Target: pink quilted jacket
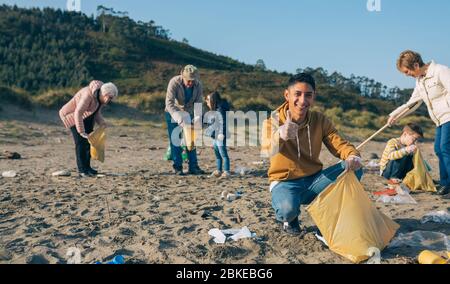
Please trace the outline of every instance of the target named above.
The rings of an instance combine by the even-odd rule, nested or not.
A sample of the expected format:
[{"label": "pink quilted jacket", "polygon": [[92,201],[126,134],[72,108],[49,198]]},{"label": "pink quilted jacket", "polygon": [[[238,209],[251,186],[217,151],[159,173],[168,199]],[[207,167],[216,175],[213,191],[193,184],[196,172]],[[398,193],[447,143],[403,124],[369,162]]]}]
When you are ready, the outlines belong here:
[{"label": "pink quilted jacket", "polygon": [[[94,80],[86,87],[77,92],[72,99],[61,108],[59,112],[60,117],[66,128],[70,128],[75,125],[78,132],[83,133],[85,132],[83,120],[93,114],[98,107],[98,103],[97,99],[94,94],[103,84],[103,82]],[[101,106],[99,110],[96,114],[94,119],[97,124],[104,124],[105,121],[101,113],[103,106]]]}]

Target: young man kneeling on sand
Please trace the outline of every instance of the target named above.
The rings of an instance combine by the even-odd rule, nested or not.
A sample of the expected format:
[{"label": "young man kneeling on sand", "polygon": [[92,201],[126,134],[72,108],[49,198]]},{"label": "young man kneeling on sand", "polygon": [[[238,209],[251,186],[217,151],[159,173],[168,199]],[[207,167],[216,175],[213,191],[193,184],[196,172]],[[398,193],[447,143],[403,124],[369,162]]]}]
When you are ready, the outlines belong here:
[{"label": "young man kneeling on sand", "polygon": [[[302,236],[304,233],[299,224],[300,205],[311,203],[318,194],[337,179],[340,174],[347,168],[351,170],[357,170],[356,175],[360,179],[362,175],[360,154],[355,147],[341,137],[331,122],[322,113],[310,110],[315,100],[316,94],[315,80],[309,74],[301,73],[290,78],[287,88],[284,93],[285,103],[279,107],[263,125],[262,151],[271,156],[268,174],[271,183],[270,188],[272,195],[272,205],[276,213],[276,218],[281,224],[284,231],[294,235]],[[323,165],[319,159],[322,142],[333,155],[345,161],[324,170]]]},{"label": "young man kneeling on sand", "polygon": [[423,132],[420,126],[412,123],[409,123],[404,126],[402,135],[398,138],[393,138],[388,141],[381,158],[380,165],[380,172],[383,177],[387,179],[404,179],[408,172],[414,168],[413,160],[413,156],[417,149],[416,142],[423,136]]}]

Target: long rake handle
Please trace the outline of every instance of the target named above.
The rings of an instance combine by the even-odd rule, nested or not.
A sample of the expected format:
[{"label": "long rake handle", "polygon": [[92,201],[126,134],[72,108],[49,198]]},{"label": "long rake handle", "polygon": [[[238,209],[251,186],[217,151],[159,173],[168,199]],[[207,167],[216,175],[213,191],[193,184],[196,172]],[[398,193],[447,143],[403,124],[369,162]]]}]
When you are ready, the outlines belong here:
[{"label": "long rake handle", "polygon": [[[387,124],[380,129],[363,142],[355,148],[358,150],[360,149],[366,144],[383,131],[391,125]],[[399,119],[410,110],[414,107],[414,105],[408,108],[407,108],[398,115],[397,116],[398,120]]]},{"label": "long rake handle", "polygon": [[369,142],[375,137],[391,125],[387,124],[385,125],[371,136],[355,148],[358,150],[360,150],[363,146]]}]

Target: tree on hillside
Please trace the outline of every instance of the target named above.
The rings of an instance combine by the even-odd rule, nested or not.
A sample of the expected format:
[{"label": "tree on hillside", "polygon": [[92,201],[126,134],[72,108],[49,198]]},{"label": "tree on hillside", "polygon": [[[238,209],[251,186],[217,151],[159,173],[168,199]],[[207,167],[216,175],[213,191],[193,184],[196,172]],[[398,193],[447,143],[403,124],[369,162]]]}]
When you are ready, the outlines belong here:
[{"label": "tree on hillside", "polygon": [[405,101],[405,97],[404,90],[400,90],[398,87],[390,88],[370,78],[362,76],[356,76],[353,74],[348,78],[337,72],[333,72],[330,76],[327,71],[320,67],[315,69],[310,67],[304,68],[297,68],[295,72],[300,73],[304,72],[311,74],[315,79],[317,84],[324,84],[332,86],[346,92],[355,93],[363,97],[378,99],[388,100],[396,102],[400,102]]},{"label": "tree on hillside", "polygon": [[265,61],[264,63],[263,59],[258,59],[255,65],[255,69],[258,70],[264,71],[268,69],[266,69]]},{"label": "tree on hillside", "polygon": [[113,9],[112,8],[108,8],[102,5],[98,5],[100,6],[97,6],[97,18],[99,18],[101,20],[102,24],[102,30],[104,34],[106,32],[106,28],[105,15],[111,15],[113,11]]},{"label": "tree on hillside", "polygon": [[102,5],[98,5],[100,6],[97,6],[97,18],[99,18],[101,20],[102,24],[102,30],[105,34],[106,31],[107,19],[108,18],[104,16],[110,15],[108,16],[124,17],[128,17],[128,12],[120,11],[116,11],[112,8],[109,8]]}]

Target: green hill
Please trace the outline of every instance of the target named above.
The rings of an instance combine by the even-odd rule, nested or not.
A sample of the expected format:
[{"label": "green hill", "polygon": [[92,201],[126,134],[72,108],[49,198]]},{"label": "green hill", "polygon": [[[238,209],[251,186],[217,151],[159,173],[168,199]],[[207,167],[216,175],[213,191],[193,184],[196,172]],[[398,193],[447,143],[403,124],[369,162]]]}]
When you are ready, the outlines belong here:
[{"label": "green hill", "polygon": [[[205,93],[217,90],[230,100],[233,108],[245,111],[252,110],[273,110],[283,102],[283,91],[290,74],[270,71],[258,66],[245,64],[231,58],[214,54],[171,39],[167,30],[151,21],[147,23],[137,22],[123,15],[102,13],[99,17],[89,17],[84,14],[51,9],[26,9],[2,5],[0,9],[0,83],[0,99],[29,109],[36,105],[48,108],[58,108],[80,88],[93,79],[115,82],[121,91],[118,103],[145,113],[162,114],[166,87],[170,78],[179,73],[183,65],[194,64],[200,68],[201,79],[205,87]],[[387,115],[394,107],[407,99],[411,91],[396,88],[390,89],[380,83],[365,77],[354,76],[347,78],[338,73],[329,74],[323,69],[304,68],[300,70],[314,74],[318,84],[317,108],[324,109],[340,128],[360,128],[369,132],[383,125]],[[408,119],[416,120],[432,128],[430,120],[421,116]],[[424,108],[419,114],[424,114]]]}]

